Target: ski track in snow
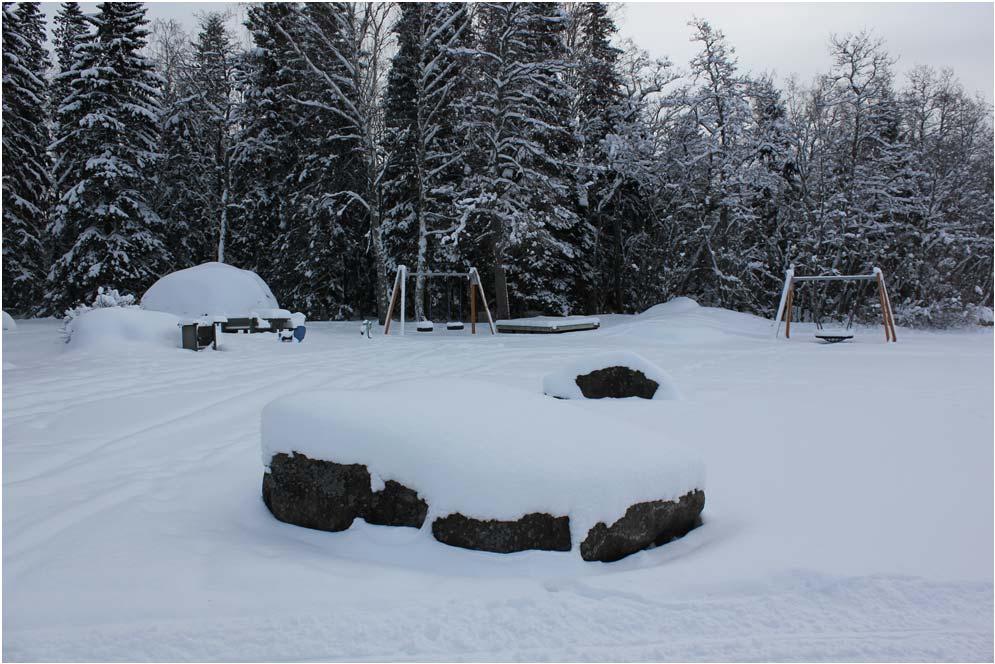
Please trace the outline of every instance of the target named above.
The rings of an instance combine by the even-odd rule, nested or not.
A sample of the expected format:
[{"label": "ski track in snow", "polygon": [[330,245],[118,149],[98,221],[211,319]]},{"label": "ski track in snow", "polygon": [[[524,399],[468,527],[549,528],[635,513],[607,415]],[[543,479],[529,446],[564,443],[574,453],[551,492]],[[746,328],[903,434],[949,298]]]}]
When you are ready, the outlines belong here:
[{"label": "ski track in snow", "polygon": [[[802,325],[791,342],[770,341],[767,321],[719,310],[694,309],[663,316],[605,316],[600,331],[547,336],[441,334],[365,339],[355,323],[311,324],[305,344],[278,344],[271,335],[225,336],[220,354],[134,346],[88,355],[62,345],[56,320],[24,321],[3,336],[3,658],[9,660],[886,660],[993,660],[992,333],[930,333],[899,330],[899,344],[886,346],[877,327],[859,331],[855,344],[815,345]],[[583,563],[576,554],[538,552],[501,556],[444,547],[423,531],[356,525],[344,534],[309,531],[277,522],[260,502],[259,415],[263,405],[282,395],[321,389],[368,389],[412,378],[461,376],[539,391],[541,376],[587,353],[631,349],[666,369],[686,397],[679,403],[592,402],[587,407],[675,437],[702,450],[707,469],[705,525],[681,540],[610,565]],[[427,417],[447,416],[445,403]],[[495,417],[514,417],[495,404]]]}]

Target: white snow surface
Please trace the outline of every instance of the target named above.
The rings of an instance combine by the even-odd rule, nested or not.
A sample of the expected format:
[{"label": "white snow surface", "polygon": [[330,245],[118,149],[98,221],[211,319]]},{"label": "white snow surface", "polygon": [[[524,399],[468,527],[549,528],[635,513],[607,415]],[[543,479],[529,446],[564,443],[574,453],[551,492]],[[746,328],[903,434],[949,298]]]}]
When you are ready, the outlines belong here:
[{"label": "white snow surface", "polygon": [[2,313],[2,330],[16,330],[17,326],[15,321],[11,315],[4,311]]},{"label": "white snow surface", "polygon": [[587,354],[575,359],[564,367],[543,377],[542,390],[545,394],[562,399],[585,399],[576,381],[578,376],[609,367],[620,366],[642,372],[645,376],[659,385],[653,396],[654,400],[673,400],[681,398],[680,392],[670,376],[660,367],[639,354],[626,351],[616,351],[608,353]]},{"label": "white snow surface", "polygon": [[[770,321],[706,306],[655,316],[601,316],[602,329],[577,335],[405,335],[356,335],[357,322],[308,324],[308,344],[277,344],[271,335],[226,335],[220,352],[150,351],[124,343],[112,355],[70,351],[55,320],[22,320],[3,340],[3,656],[4,660],[236,660],[513,661],[616,660],[991,661],[993,657],[993,330],[939,332],[899,329],[897,344],[885,344],[881,327],[857,328],[852,343],[827,345],[812,339],[812,326],[800,325],[798,338],[772,340]],[[585,400],[566,404],[681,442],[701,456],[708,472],[703,526],[674,542],[609,564],[584,562],[575,551],[496,554],[444,546],[423,529],[371,526],[360,521],[341,534],[309,530],[276,521],[261,502],[260,425],[263,406],[285,395],[333,390],[386,391],[409,379],[476,380],[511,389],[537,392],[543,376],[582,355],[632,351],[665,368],[683,392],[683,401]],[[516,420],[516,413],[493,402],[490,417],[466,427],[466,440],[479,435],[497,418]],[[422,418],[454,418],[456,409],[440,399]],[[523,434],[534,425],[518,417]]]},{"label": "white snow surface", "polygon": [[282,318],[291,319],[293,315],[289,310],[277,308],[266,308],[264,309],[256,309],[250,312],[250,317],[261,319],[269,319]]},{"label": "white snow surface", "polygon": [[72,333],[68,346],[75,351],[115,348],[123,344],[176,349],[179,345],[180,333],[178,327],[180,319],[171,314],[155,311],[147,311],[135,306],[127,307],[108,307],[86,311],[71,321]]},{"label": "white snow surface", "polygon": [[170,313],[183,318],[198,317],[206,314],[233,317],[248,317],[252,311],[278,309],[279,305],[267,284],[256,273],[218,262],[209,262],[197,266],[177,271],[164,276],[154,283],[142,297],[141,305],[144,309]]},{"label": "white snow surface", "polygon": [[[427,522],[452,513],[480,519],[514,520],[535,512],[569,516],[575,548],[597,522],[614,523],[633,504],[656,500],[675,500],[695,489],[705,489],[703,463],[693,453],[643,428],[534,391],[463,379],[426,379],[402,382],[385,388],[304,393],[283,397],[264,408],[262,422],[262,457],[264,466],[279,452],[348,464],[362,464],[383,480],[392,479],[416,491],[430,504]],[[514,417],[492,417],[496,406]]]},{"label": "white snow surface", "polygon": [[536,316],[532,317],[509,319],[504,319],[495,321],[495,325],[510,325],[524,327],[538,327],[542,328],[551,327],[555,328],[559,326],[574,325],[582,324],[585,325],[596,325],[600,324],[600,319],[596,317],[578,316]]}]

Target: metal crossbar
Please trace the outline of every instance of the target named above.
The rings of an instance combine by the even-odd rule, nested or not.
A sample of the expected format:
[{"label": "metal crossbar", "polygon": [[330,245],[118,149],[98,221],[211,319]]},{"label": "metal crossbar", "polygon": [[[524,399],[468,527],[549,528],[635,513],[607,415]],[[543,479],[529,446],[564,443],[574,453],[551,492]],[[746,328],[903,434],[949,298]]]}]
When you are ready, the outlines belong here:
[{"label": "metal crossbar", "polygon": [[792,276],[791,280],[795,282],[812,281],[873,281],[877,279],[877,274],[872,274],[868,275],[843,275],[821,276]]}]

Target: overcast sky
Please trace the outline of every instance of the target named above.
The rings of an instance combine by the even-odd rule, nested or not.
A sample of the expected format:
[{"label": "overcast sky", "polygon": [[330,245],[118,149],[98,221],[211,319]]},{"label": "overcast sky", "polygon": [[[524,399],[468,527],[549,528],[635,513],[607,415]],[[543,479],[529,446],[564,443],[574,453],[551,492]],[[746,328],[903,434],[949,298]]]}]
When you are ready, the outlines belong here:
[{"label": "overcast sky", "polygon": [[676,64],[685,65],[698,49],[688,40],[691,32],[686,23],[693,16],[704,18],[723,31],[736,50],[741,67],[754,72],[770,71],[782,78],[794,73],[804,82],[827,70],[830,62],[827,45],[830,34],[870,30],[884,39],[890,53],[899,59],[895,69],[901,75],[919,64],[952,68],[969,92],[979,92],[991,102],[995,77],[993,43],[993,3],[628,3],[620,9],[620,33],[656,56],[669,56]]},{"label": "overcast sky", "polygon": [[[993,23],[995,16],[991,3],[628,3],[619,8],[620,37],[631,39],[655,56],[669,56],[677,65],[684,66],[698,49],[688,40],[691,32],[686,23],[693,16],[703,17],[722,30],[735,48],[742,68],[754,72],[769,71],[782,78],[795,73],[804,83],[828,69],[829,62],[827,45],[830,34],[871,30],[884,39],[891,54],[899,59],[896,70],[900,75],[919,64],[953,68],[969,92],[978,92],[992,102],[995,73],[993,66]],[[197,13],[231,7],[225,3],[149,3],[148,18],[175,18],[190,29],[195,26]],[[46,14],[55,15],[57,3],[45,3]],[[94,11],[94,3],[82,3],[85,11]]]}]

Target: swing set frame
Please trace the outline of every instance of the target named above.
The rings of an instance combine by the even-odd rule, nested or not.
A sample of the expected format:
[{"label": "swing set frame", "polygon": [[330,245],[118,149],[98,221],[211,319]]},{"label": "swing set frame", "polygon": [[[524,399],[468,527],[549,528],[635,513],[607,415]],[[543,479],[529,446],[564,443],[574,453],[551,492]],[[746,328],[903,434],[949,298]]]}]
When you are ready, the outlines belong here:
[{"label": "swing set frame", "polygon": [[876,282],[881,309],[886,342],[897,342],[892,308],[885,281],[883,271],[877,267],[873,267],[871,274],[849,275],[825,275],[795,276],[793,265],[787,270],[775,319],[774,332],[774,339],[779,336],[782,319],[784,323],[784,339],[790,339],[790,332],[792,311],[796,283],[819,281],[872,281]]},{"label": "swing set frame", "polygon": [[470,314],[471,334],[476,334],[476,328],[478,315],[477,302],[477,294],[479,293],[491,335],[495,335],[495,328],[481,281],[479,273],[475,267],[470,267],[467,272],[438,272],[430,271],[409,273],[406,265],[399,265],[396,274],[385,322],[384,334],[389,336],[391,327],[394,308],[399,299],[400,329],[401,336],[405,336],[406,308],[406,281],[409,276],[431,278],[464,278],[468,280],[468,285],[470,301]]}]

